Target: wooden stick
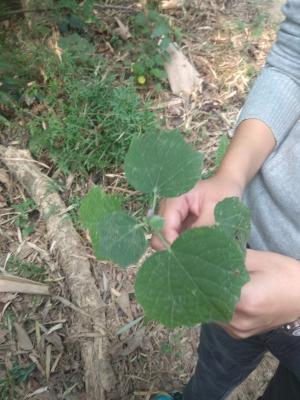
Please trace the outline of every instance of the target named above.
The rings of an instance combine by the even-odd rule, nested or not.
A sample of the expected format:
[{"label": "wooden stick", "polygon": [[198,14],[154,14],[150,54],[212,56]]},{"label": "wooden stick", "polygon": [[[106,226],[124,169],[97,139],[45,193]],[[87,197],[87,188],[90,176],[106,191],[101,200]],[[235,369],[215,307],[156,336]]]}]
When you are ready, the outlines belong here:
[{"label": "wooden stick", "polygon": [[[71,293],[72,303],[91,317],[77,313],[73,316],[76,321],[77,333],[86,332],[94,332],[96,337],[83,337],[79,340],[84,367],[87,396],[88,400],[106,400],[108,392],[115,395],[116,385],[116,379],[112,367],[108,350],[110,345],[106,335],[105,306],[91,272],[91,267],[83,245],[70,219],[66,217],[66,207],[57,193],[53,191],[53,183],[50,178],[43,174],[33,161],[28,151],[0,145],[0,158],[36,203],[43,219],[45,219],[48,233],[48,238],[57,255]],[[21,160],[26,158],[26,162]]]},{"label": "wooden stick", "polygon": [[14,276],[9,274],[0,274],[0,293],[4,293],[8,292],[13,293],[21,293],[41,295],[50,295],[48,286],[34,281],[19,277]]}]

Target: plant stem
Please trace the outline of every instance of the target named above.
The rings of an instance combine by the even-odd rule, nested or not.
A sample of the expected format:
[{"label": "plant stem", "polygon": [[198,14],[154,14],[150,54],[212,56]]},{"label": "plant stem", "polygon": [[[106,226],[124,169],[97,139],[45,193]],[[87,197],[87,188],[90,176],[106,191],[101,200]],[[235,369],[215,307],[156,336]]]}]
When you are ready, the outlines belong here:
[{"label": "plant stem", "polygon": [[157,237],[158,235],[158,237],[161,241],[165,247],[166,250],[171,253],[171,245],[164,237],[161,232],[157,231],[155,232],[154,232]]},{"label": "plant stem", "polygon": [[153,200],[151,209],[153,212],[153,216],[155,213],[155,211],[157,203],[158,197],[157,190],[154,190],[153,194],[154,196],[153,195]]},{"label": "plant stem", "polygon": [[136,224],[134,228],[137,229],[142,228],[140,227],[146,228],[147,224],[143,222],[143,223]]}]

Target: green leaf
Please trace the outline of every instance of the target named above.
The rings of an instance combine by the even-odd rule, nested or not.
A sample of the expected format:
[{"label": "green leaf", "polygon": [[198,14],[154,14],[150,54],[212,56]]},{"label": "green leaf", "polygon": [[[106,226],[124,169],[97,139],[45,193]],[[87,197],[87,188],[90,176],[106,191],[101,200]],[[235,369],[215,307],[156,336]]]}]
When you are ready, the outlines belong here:
[{"label": "green leaf", "polygon": [[163,67],[165,62],[166,61],[162,55],[158,54],[157,53],[154,57],[154,63],[158,66],[159,66]]},{"label": "green leaf", "polygon": [[228,237],[233,239],[237,239],[242,249],[245,249],[250,235],[250,210],[243,204],[240,201],[237,197],[230,197],[232,198],[227,198],[217,204],[214,212],[216,221],[220,228]]},{"label": "green leaf", "polygon": [[106,215],[113,212],[121,210],[121,199],[115,196],[107,195],[101,188],[97,186],[90,190],[88,194],[82,199],[80,207],[80,219],[84,227],[89,228],[93,225],[97,223]]},{"label": "green leaf", "polygon": [[138,302],[142,305],[147,316],[171,328],[179,326],[194,326],[195,324],[216,321],[228,322],[232,317],[236,305],[239,299],[241,288],[248,280],[248,276],[244,266],[244,256],[237,243],[228,237],[217,227],[202,227],[189,230],[184,233],[174,242],[169,251],[158,252],[148,258],[139,271],[137,276],[135,289]]},{"label": "green leaf", "polygon": [[174,197],[186,192],[191,189],[201,177],[202,165],[203,158],[201,153],[194,151],[190,145],[186,143],[179,132],[174,131],[148,133],[148,134],[134,138],[131,143],[129,150],[125,159],[125,170],[127,178],[130,184],[140,191],[148,193],[155,192],[164,197]]},{"label": "green leaf", "polygon": [[157,68],[152,68],[150,71],[151,74],[155,77],[161,80],[163,80],[167,78],[167,72],[166,74],[165,70]]},{"label": "green leaf", "polygon": [[143,75],[145,72],[145,68],[143,64],[138,62],[137,62],[132,65],[132,72],[136,75]]},{"label": "green leaf", "polygon": [[170,29],[169,28],[165,23],[160,23],[162,24],[157,25],[154,29],[151,35],[151,37],[152,39],[156,38],[169,34]]},{"label": "green leaf", "polygon": [[74,33],[61,38],[60,37],[59,45],[61,48],[65,50],[65,52],[69,52],[75,58],[79,58],[83,56],[87,57],[91,57],[95,52],[95,46],[86,39],[82,37],[76,33]]},{"label": "green leaf", "polygon": [[224,158],[225,154],[230,143],[230,141],[227,136],[228,135],[223,135],[220,140],[218,146],[215,157],[215,161],[216,167],[219,167],[223,158]]},{"label": "green leaf", "polygon": [[97,259],[99,258],[111,260],[124,268],[137,262],[147,248],[147,242],[145,238],[143,227],[132,217],[122,212],[116,212],[104,216],[98,224],[94,225],[90,228],[93,245]]},{"label": "green leaf", "polygon": [[164,37],[161,41],[159,45],[160,50],[163,51],[167,50],[167,49],[169,46],[171,42],[171,41],[168,37]]}]

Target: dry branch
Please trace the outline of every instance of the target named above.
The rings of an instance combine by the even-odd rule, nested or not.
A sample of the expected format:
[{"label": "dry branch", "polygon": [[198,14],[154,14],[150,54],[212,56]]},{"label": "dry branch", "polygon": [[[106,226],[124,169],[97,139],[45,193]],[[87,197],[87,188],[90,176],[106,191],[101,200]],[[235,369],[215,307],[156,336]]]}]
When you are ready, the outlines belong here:
[{"label": "dry branch", "polygon": [[79,237],[66,213],[66,208],[59,195],[55,192],[53,182],[41,172],[28,151],[18,149],[11,147],[0,146],[0,158],[36,203],[41,213],[42,218],[46,221],[48,234],[51,246],[56,252],[70,291],[73,303],[92,317],[90,318],[80,313],[77,319],[78,338],[82,332],[94,332],[96,337],[84,337],[80,340],[81,352],[85,370],[85,380],[88,400],[106,400],[107,393],[115,391],[116,384],[115,376],[110,361],[108,339],[105,334],[106,329],[104,304],[90,270],[90,265]]},{"label": "dry branch", "polygon": [[41,295],[49,295],[49,289],[47,285],[41,284],[37,282],[8,274],[0,274],[0,293],[23,293]]}]

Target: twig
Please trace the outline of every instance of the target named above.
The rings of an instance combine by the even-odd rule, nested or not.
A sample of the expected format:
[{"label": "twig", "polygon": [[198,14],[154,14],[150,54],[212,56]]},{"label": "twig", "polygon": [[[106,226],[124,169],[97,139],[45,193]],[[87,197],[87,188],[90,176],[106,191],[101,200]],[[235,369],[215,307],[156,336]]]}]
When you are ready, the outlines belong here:
[{"label": "twig", "polygon": [[66,306],[69,307],[75,311],[81,313],[81,314],[90,318],[94,318],[89,314],[85,312],[85,311],[78,307],[73,304],[73,303],[66,299],[60,296],[54,296],[54,299],[57,300]]},{"label": "twig", "polygon": [[52,8],[46,8],[42,9],[21,9],[8,11],[4,12],[1,16],[1,18],[5,18],[7,16],[16,14],[33,13],[37,12],[36,13],[49,11],[53,11],[56,9]]},{"label": "twig", "polygon": [[105,304],[91,272],[91,266],[87,257],[85,249],[77,232],[69,219],[65,218],[64,212],[66,208],[58,193],[49,190],[50,178],[41,172],[37,165],[32,159],[29,152],[24,150],[19,150],[13,147],[5,147],[0,144],[0,159],[4,161],[10,172],[17,178],[29,195],[36,203],[41,213],[45,218],[49,241],[56,245],[50,245],[50,249],[55,248],[64,276],[70,290],[72,306],[63,299],[59,298],[57,300],[65,302],[70,307],[76,310],[75,316],[77,332],[94,332],[97,336],[93,338],[81,338],[80,345],[84,368],[87,396],[88,400],[106,400],[108,395],[116,391],[116,378],[111,363],[109,351],[110,343],[106,331]]},{"label": "twig", "polygon": [[130,12],[134,12],[138,10],[139,9],[135,6],[122,6],[118,5],[104,4],[94,4],[94,8],[95,7],[103,9],[110,9],[120,11]]},{"label": "twig", "polygon": [[5,162],[6,161],[20,161],[25,162],[36,163],[47,169],[49,169],[51,168],[47,165],[43,163],[36,160],[31,159],[31,160],[25,158],[13,157],[14,158],[8,157],[4,157],[1,159]]}]

